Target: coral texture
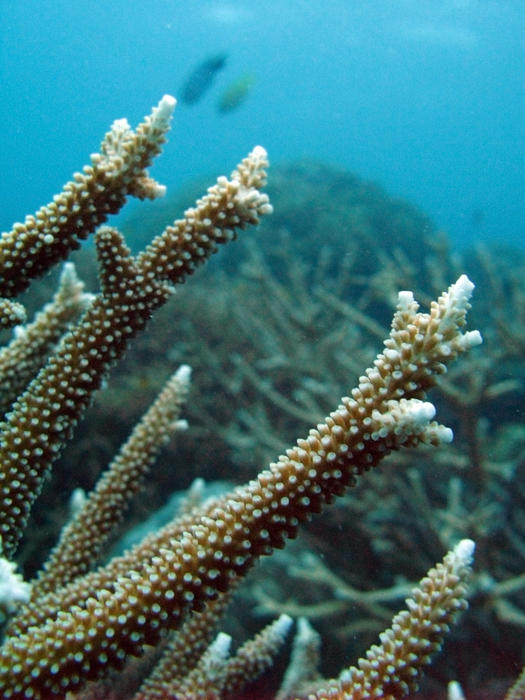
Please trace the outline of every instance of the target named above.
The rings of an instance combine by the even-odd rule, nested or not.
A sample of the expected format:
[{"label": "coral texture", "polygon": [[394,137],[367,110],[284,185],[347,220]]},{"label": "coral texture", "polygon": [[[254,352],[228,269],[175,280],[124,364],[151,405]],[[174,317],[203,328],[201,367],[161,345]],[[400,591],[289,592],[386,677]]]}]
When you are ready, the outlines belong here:
[{"label": "coral texture", "polygon": [[[35,582],[28,603],[20,605],[8,623],[0,653],[0,688],[4,698],[88,697],[97,693],[95,682],[120,684],[116,673],[136,668],[134,657],[154,657],[153,647],[164,644],[168,633],[178,629],[187,646],[194,640],[190,621],[201,614],[201,646],[222,611],[221,601],[260,557],[284,546],[300,526],[390,453],[406,447],[450,443],[452,431],[434,421],[435,409],[426,394],[455,358],[482,342],[479,332],[464,330],[473,284],[463,275],[423,313],[409,291],[400,292],[390,334],[382,351],[337,408],[248,483],[189,510],[127,552],[96,569],[100,543],[114,527],[155,451],[177,416],[188,389],[179,372],[174,405],[162,395],[150,411],[168,411],[152,440],[153,446],[133,447],[134,441],[145,442],[150,413],[67,529],[57,551]],[[224,243],[271,211],[268,198],[261,190],[265,183],[266,152],[257,146],[228,178],[221,177],[208,193],[134,257],[117,230],[103,225],[96,234],[100,289],[77,321],[72,321],[34,379],[11,405],[0,428],[1,488],[0,528],[4,558],[13,559],[31,509],[52,466],[112,365],[121,357],[131,338],[145,327],[153,312],[165,303],[179,284]],[[112,212],[123,206],[127,195],[159,196],[164,190],[149,179],[145,170],[162,145],[175,102],[167,95],[135,132],[122,120],[115,122],[92,163],[47,206],[2,237],[0,250],[4,266],[2,293],[11,297],[70,251]],[[414,686],[403,674],[416,676],[439,646],[448,621],[465,606],[463,583],[473,546],[463,543],[429,574],[382,640],[385,648],[374,648],[360,667],[366,678],[342,674],[341,683],[345,694],[359,693],[381,667],[384,690],[396,684],[395,698]],[[174,695],[186,697],[203,693],[226,697],[266,667],[282,641],[289,619],[283,617],[228,660],[223,636],[197,658],[188,659]],[[390,676],[390,648],[405,631],[409,641],[395,662],[406,670]],[[155,697],[156,688],[147,685],[137,691],[143,700]]]}]

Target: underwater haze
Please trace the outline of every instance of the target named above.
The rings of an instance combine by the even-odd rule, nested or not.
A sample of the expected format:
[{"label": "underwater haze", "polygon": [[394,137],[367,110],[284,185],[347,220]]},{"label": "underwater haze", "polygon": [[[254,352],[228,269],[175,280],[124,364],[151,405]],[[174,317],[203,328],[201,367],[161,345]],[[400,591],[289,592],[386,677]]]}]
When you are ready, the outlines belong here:
[{"label": "underwater haze", "polygon": [[[229,172],[254,144],[263,144],[274,164],[308,156],[342,166],[384,186],[390,194],[408,199],[421,209],[461,247],[478,240],[521,242],[524,219],[524,4],[522,0],[273,0],[258,1],[158,0],[140,3],[123,0],[97,4],[89,0],[4,0],[0,2],[1,149],[6,172],[0,193],[0,221],[3,231],[50,199],[99,146],[100,138],[115,118],[127,117],[133,127],[165,93],[179,97],[169,147],[153,170],[154,176],[173,190],[196,178]],[[181,97],[206,61],[217,67],[212,79],[196,89],[197,98],[184,102]]]}]

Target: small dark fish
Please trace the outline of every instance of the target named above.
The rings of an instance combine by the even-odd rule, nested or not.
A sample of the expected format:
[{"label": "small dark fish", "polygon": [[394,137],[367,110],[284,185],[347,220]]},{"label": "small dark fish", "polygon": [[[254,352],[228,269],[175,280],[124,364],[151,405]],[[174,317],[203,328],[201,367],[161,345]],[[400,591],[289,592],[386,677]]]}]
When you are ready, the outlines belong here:
[{"label": "small dark fish", "polygon": [[205,93],[211,86],[216,76],[224,67],[226,63],[227,54],[222,53],[210,57],[201,62],[189,75],[182,87],[180,97],[181,101],[187,104],[193,104],[199,101]]},{"label": "small dark fish", "polygon": [[235,109],[244,102],[244,101],[250,93],[255,83],[255,78],[250,74],[245,74],[226,87],[226,88],[221,95],[217,103],[217,110],[221,113],[226,113]]}]

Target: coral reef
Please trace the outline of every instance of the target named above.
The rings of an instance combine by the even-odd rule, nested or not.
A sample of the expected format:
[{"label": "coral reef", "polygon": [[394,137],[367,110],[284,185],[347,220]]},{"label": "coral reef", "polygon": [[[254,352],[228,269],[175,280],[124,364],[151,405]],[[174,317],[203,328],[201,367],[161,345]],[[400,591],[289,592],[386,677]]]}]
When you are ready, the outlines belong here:
[{"label": "coral reef", "polygon": [[[346,540],[367,536],[375,556],[398,538],[419,554],[419,535],[427,545],[424,554],[451,549],[441,564],[431,568],[390,628],[358,664],[330,681],[312,680],[312,669],[305,669],[296,686],[281,692],[294,697],[401,697],[414,689],[458,611],[465,608],[465,585],[474,543],[462,536],[467,528],[484,537],[490,520],[481,511],[465,523],[461,483],[445,478],[449,517],[434,516],[416,471],[408,469],[410,511],[399,499],[408,487],[390,488],[401,473],[400,460],[384,482],[373,468],[388,455],[410,447],[451,443],[452,431],[434,421],[435,408],[425,397],[452,360],[480,342],[479,332],[463,330],[473,285],[464,274],[422,314],[411,292],[399,292],[393,322],[382,352],[373,359],[383,319],[373,320],[373,311],[389,305],[399,278],[386,273],[414,271],[395,245],[392,257],[379,249],[359,277],[353,274],[362,240],[331,252],[309,243],[310,258],[294,251],[286,231],[280,231],[282,265],[267,262],[270,249],[250,247],[238,263],[240,280],[226,290],[220,269],[188,306],[189,295],[179,295],[188,317],[174,320],[183,339],[172,354],[188,353],[216,381],[219,375],[233,397],[243,392],[242,410],[220,421],[204,401],[200,417],[235,449],[237,461],[275,445],[275,429],[298,420],[316,425],[257,477],[227,493],[192,505],[129,551],[98,566],[102,545],[116,529],[125,508],[177,418],[187,390],[188,371],[181,370],[155,403],[88,498],[81,496],[54,552],[27,590],[9,562],[15,555],[33,505],[53,464],[115,361],[184,280],[222,244],[272,210],[264,192],[266,153],[258,146],[227,179],[223,177],[184,215],[133,257],[116,229],[103,226],[95,234],[100,292],[81,301],[54,348],[48,343],[29,371],[21,364],[27,386],[18,397],[14,388],[1,429],[2,479],[0,522],[7,596],[2,605],[8,620],[0,653],[0,686],[4,698],[99,697],[232,696],[271,663],[291,622],[284,614],[228,658],[224,636],[210,643],[230,595],[258,558],[281,548],[300,526],[371,469],[375,507],[344,506],[352,517],[345,524]],[[164,192],[145,172],[164,140],[175,101],[167,95],[134,132],[123,120],[116,121],[90,164],[46,207],[1,237],[3,324],[21,323],[25,310],[12,299],[52,265],[63,259],[131,195],[154,197]],[[442,384],[450,404],[460,404],[467,417],[462,431],[476,441],[475,411],[486,397],[506,396],[516,390],[518,379],[506,383],[474,360],[476,381],[462,368]],[[510,570],[520,540],[518,519],[507,528],[508,538],[492,580],[475,583],[473,602],[504,620],[524,588]],[[212,298],[217,329],[227,308],[248,341],[233,359],[234,385],[223,347],[194,353],[195,334]],[[321,405],[356,372],[363,357],[348,359],[356,346],[368,356],[369,370],[356,378],[356,388],[320,423]],[[490,470],[478,445],[468,442],[475,483],[492,497]],[[376,514],[383,494],[392,496],[389,506],[400,522],[386,532]],[[427,268],[434,281],[449,270],[434,265],[444,248],[433,247]],[[503,357],[511,362],[522,341],[520,334],[508,334]],[[286,372],[292,365],[299,380],[292,395],[286,385]],[[368,609],[375,623],[380,605],[369,596]],[[333,588],[345,592],[344,580],[333,573]],[[28,327],[17,336],[33,343]],[[420,517],[417,531],[410,518],[414,512]],[[503,480],[516,477],[513,463]],[[519,277],[512,290],[519,304]],[[471,387],[468,400],[457,389]],[[372,574],[369,585],[377,589],[378,579]]]},{"label": "coral reef", "polygon": [[[178,361],[191,354],[195,375],[196,414],[188,407],[190,430],[185,439],[201,475],[239,480],[285,446],[337,398],[339,387],[372,360],[382,338],[399,288],[412,288],[425,301],[463,268],[476,280],[476,303],[470,315],[485,339],[484,349],[465,362],[453,366],[434,391],[435,402],[455,433],[455,441],[437,451],[397,452],[390,457],[391,468],[371,473],[372,489],[360,485],[307,527],[300,540],[273,556],[241,591],[246,620],[253,605],[263,620],[280,613],[308,616],[323,638],[325,671],[334,672],[350,652],[358,655],[386,625],[414,581],[460,538],[473,538],[478,544],[470,611],[448,641],[448,651],[433,664],[430,674],[438,689],[450,678],[460,678],[467,694],[494,682],[503,688],[521,668],[525,643],[525,571],[523,386],[525,382],[523,343],[524,256],[522,250],[483,246],[459,253],[450,249],[446,238],[422,215],[373,186],[336,169],[309,162],[273,169],[268,190],[276,209],[273,216],[263,221],[255,237],[242,242],[222,266],[215,265],[199,286],[187,294],[187,305],[180,317],[185,339],[172,345],[171,356]],[[208,297],[214,288],[214,304],[205,308],[198,300]],[[391,219],[396,236],[386,235],[384,222]],[[129,371],[140,372],[140,362],[130,357]],[[340,534],[352,526],[353,538],[343,539]],[[475,663],[469,652],[475,644]],[[215,469],[207,471],[211,458]]]}]

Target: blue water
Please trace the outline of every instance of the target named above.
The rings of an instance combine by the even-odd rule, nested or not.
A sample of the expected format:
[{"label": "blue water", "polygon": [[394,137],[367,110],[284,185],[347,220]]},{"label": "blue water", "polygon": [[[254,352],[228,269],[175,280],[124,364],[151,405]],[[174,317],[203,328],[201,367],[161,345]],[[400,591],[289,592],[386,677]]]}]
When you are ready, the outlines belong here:
[{"label": "blue water", "polygon": [[[525,213],[523,201],[525,97],[524,0],[266,0],[262,1],[168,0],[94,2],[90,0],[0,0],[0,144],[4,167],[0,197],[0,224],[3,231],[48,200],[97,147],[113,119],[126,116],[134,127],[164,93],[179,94],[188,72],[211,54],[227,52],[227,65],[198,104],[178,106],[170,141],[152,174],[172,188],[203,174],[227,172],[257,142],[267,147],[273,163],[309,155],[340,164],[385,186],[389,192],[415,202],[460,245],[479,239],[521,241]],[[225,87],[247,72],[256,76],[254,88],[240,108],[222,116],[215,105]]]}]

